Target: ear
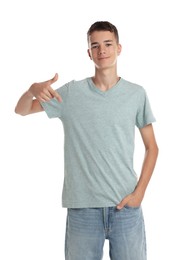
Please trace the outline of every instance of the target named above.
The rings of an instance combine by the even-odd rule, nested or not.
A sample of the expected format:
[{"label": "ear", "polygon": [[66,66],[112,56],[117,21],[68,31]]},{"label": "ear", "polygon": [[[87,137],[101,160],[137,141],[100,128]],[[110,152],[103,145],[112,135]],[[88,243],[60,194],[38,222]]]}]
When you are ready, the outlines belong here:
[{"label": "ear", "polygon": [[122,45],[120,44],[118,44],[118,49],[117,52],[119,56],[122,50]]},{"label": "ear", "polygon": [[89,48],[87,51],[88,55],[92,61],[92,59],[91,54]]}]

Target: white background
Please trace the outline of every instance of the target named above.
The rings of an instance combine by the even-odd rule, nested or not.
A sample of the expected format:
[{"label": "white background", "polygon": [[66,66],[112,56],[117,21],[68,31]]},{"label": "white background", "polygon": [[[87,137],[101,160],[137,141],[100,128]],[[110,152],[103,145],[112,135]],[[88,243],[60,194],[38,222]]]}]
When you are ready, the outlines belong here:
[{"label": "white background", "polygon": [[[78,80],[94,74],[94,67],[87,55],[86,33],[91,24],[98,20],[107,20],[115,24],[118,28],[123,49],[118,62],[118,74],[125,79],[142,85],[147,91],[157,121],[154,125],[155,132],[160,151],[157,164],[143,202],[148,246],[148,260],[177,259],[183,259],[182,242],[183,224],[182,201],[183,193],[182,188],[183,160],[182,156],[183,142],[182,136],[183,130],[182,122],[183,102],[182,90],[183,84],[182,72],[183,64],[183,48],[182,27],[183,21],[181,1],[145,0],[111,1],[95,0],[91,1],[75,0],[60,1],[56,0],[8,0],[0,2],[0,91],[0,223],[0,260],[18,260],[53,260],[64,259],[64,243],[66,210],[61,207],[61,196],[63,180],[63,128],[59,120],[55,119],[49,120],[45,113],[22,117],[14,114],[14,108],[20,96],[32,83],[46,80],[53,77],[56,71],[59,75],[59,80],[52,88],[56,88],[73,79]],[[134,164],[137,172],[140,172],[144,149],[137,129],[135,159]],[[108,245],[106,240],[104,251],[104,260],[108,259]]]}]

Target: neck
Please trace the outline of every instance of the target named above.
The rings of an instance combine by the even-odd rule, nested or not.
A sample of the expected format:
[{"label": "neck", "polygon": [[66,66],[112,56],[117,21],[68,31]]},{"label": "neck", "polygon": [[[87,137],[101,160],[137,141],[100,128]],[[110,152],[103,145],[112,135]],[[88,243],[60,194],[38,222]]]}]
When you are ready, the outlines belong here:
[{"label": "neck", "polygon": [[93,76],[92,79],[93,81],[96,86],[97,87],[103,91],[105,91],[111,88],[119,81],[120,77],[118,76],[116,71],[115,70],[112,74],[110,70],[110,73],[106,71],[101,71],[103,72],[96,71],[95,74],[94,78]]}]

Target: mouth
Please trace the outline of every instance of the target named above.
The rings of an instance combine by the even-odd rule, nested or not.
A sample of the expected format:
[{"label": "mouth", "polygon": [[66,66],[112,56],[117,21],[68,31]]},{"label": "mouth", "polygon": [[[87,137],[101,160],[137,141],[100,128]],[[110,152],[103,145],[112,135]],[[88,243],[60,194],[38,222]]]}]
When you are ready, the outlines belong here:
[{"label": "mouth", "polygon": [[110,58],[108,57],[99,57],[98,60],[104,60]]}]

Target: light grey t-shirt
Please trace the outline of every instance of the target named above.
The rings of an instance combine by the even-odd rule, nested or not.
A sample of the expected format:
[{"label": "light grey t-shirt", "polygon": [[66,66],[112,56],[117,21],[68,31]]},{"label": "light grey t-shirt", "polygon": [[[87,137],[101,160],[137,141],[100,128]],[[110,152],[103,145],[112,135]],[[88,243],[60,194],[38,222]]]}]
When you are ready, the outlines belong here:
[{"label": "light grey t-shirt", "polygon": [[91,78],[87,78],[80,81],[72,81],[57,89],[58,93],[62,96],[63,101],[60,104],[55,98],[48,102],[41,103],[49,118],[57,117],[62,121],[64,130],[64,180],[62,196],[62,206],[68,208],[103,207],[115,206],[127,195],[133,191],[137,183],[137,176],[133,168],[134,140],[135,126],[141,128],[155,121],[146,93],[143,87],[125,80],[121,78],[115,86],[104,92],[95,86]]}]

